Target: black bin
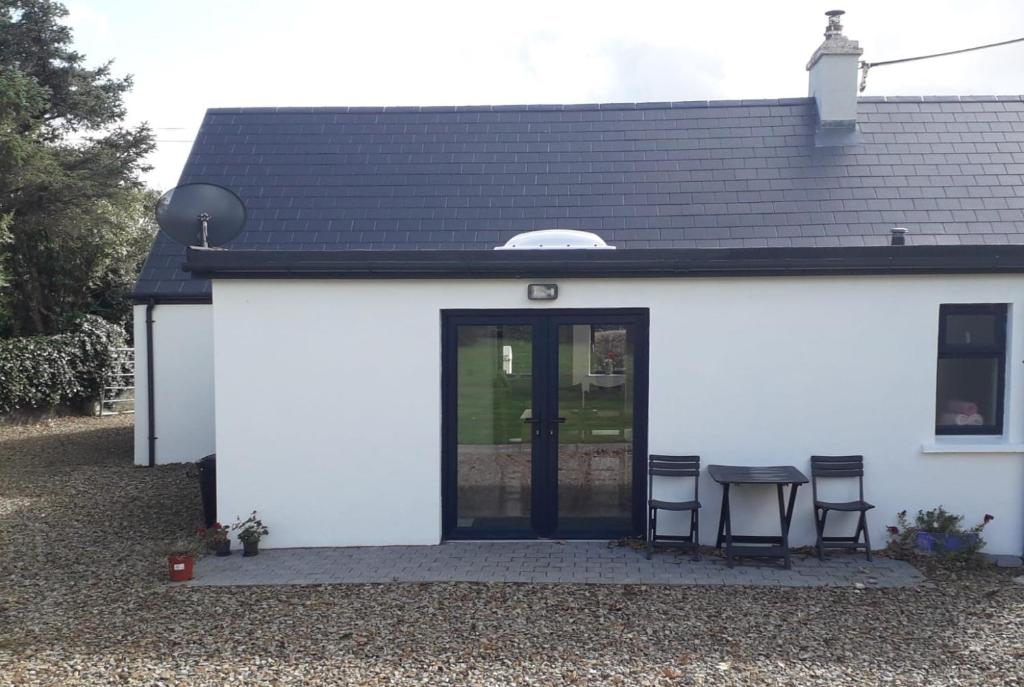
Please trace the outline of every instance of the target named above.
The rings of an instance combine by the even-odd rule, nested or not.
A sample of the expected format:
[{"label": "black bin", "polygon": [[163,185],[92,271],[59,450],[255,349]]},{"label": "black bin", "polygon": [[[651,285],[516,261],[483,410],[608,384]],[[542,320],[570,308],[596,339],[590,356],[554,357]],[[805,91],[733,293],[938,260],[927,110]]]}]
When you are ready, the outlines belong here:
[{"label": "black bin", "polygon": [[205,527],[211,527],[217,520],[216,497],[216,457],[214,453],[199,460],[198,465],[200,489],[204,513]]}]

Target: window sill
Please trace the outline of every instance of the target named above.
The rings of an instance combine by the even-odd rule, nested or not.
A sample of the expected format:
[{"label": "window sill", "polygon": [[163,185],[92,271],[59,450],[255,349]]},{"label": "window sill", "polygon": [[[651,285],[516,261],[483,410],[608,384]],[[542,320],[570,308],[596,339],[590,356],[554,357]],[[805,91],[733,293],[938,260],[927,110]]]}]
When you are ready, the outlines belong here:
[{"label": "window sill", "polygon": [[979,437],[939,437],[934,442],[922,444],[921,453],[930,454],[1024,454],[1024,443],[1010,443],[1000,436],[989,439]]}]

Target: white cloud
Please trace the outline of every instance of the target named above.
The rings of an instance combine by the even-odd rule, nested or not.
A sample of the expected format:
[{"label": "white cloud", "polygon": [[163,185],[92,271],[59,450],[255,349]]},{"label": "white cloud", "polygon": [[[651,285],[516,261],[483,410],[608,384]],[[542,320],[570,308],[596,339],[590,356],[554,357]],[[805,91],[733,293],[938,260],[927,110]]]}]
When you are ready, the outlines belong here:
[{"label": "white cloud", "polygon": [[[206,107],[266,105],[371,105],[520,103],[788,97],[806,95],[805,62],[823,37],[824,15],[835,0],[793,3],[734,1],[714,4],[705,2],[534,0],[511,2],[336,2],[249,0],[181,0],[175,3],[125,3],[114,0],[74,0],[70,18],[79,48],[95,61],[116,57],[116,68],[136,74],[136,89],[128,100],[130,116],[158,127],[186,127],[187,131],[158,131],[161,141],[192,139]],[[902,2],[861,0],[845,16],[846,35],[861,41],[867,60],[882,60],[947,50],[1024,35],[1024,6],[1017,0]],[[870,74],[868,95],[1024,93],[1024,44],[971,54],[877,69]],[[190,145],[165,141],[153,157],[152,183],[165,188],[174,185]]]}]

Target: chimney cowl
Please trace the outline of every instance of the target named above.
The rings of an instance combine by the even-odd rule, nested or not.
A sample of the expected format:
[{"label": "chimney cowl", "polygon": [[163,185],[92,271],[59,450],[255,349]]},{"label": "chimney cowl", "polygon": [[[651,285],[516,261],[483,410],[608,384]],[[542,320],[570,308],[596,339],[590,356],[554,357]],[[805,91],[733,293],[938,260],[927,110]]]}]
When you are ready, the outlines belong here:
[{"label": "chimney cowl", "polygon": [[825,13],[828,18],[828,24],[824,36],[827,39],[842,35],[842,26],[840,22],[840,18],[846,12],[843,10],[830,10]]},{"label": "chimney cowl", "polygon": [[842,26],[839,19],[845,12],[841,10],[832,10],[826,13],[829,18],[825,33],[825,40],[817,49],[810,59],[806,67],[809,72],[825,55],[850,55],[858,57],[863,54],[863,49],[859,45],[858,41],[849,39],[842,34]]}]

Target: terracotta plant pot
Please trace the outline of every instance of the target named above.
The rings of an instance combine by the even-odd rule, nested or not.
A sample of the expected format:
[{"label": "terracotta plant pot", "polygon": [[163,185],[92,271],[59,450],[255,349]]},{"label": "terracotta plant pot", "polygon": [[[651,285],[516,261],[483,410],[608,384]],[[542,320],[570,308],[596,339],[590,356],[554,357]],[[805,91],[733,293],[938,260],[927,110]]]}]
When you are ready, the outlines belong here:
[{"label": "terracotta plant pot", "polygon": [[168,560],[170,580],[174,582],[181,582],[193,579],[194,557],[188,554],[173,554],[168,556]]},{"label": "terracotta plant pot", "polygon": [[227,540],[217,543],[214,547],[215,555],[222,557],[231,555],[231,540]]},{"label": "terracotta plant pot", "polygon": [[258,555],[258,541],[244,541],[243,544],[243,557],[249,557]]}]

